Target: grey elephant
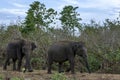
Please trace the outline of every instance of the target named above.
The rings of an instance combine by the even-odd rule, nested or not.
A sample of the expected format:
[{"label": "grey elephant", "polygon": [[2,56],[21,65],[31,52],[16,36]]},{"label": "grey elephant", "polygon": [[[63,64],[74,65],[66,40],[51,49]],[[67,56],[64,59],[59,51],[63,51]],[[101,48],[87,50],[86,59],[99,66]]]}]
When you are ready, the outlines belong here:
[{"label": "grey elephant", "polygon": [[[7,65],[10,63],[10,59],[12,59],[13,63],[13,70],[21,71],[21,66],[23,57],[25,57],[26,62],[25,65],[25,71],[27,68],[29,72],[32,72],[33,71],[30,61],[30,55],[32,52],[36,47],[35,43],[33,43],[33,42],[22,39],[18,39],[20,40],[11,41],[13,42],[8,43],[6,51],[6,58],[3,68],[5,71],[7,69]],[[18,61],[17,68],[16,70],[16,61]]]},{"label": "grey elephant", "polygon": [[82,57],[85,62],[86,68],[87,68],[89,73],[91,73],[90,68],[89,70],[89,65],[87,59],[87,50],[83,42],[79,42],[69,41],[59,41],[55,43],[50,46],[48,50],[47,58],[48,70],[48,74],[51,74],[51,67],[53,63],[54,62],[58,62],[59,64],[59,72],[63,71],[61,69],[61,65],[62,67],[63,62],[68,61],[69,61],[70,65],[70,68],[66,71],[71,71],[72,74],[74,74],[74,61],[75,55],[77,55],[81,57]]}]

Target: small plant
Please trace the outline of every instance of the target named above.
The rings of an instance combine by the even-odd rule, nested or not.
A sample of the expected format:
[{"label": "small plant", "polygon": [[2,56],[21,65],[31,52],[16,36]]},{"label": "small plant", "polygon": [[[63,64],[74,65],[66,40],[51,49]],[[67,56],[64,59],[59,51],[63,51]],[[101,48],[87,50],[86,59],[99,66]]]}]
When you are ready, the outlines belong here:
[{"label": "small plant", "polygon": [[1,74],[0,76],[0,80],[3,80],[3,76]]},{"label": "small plant", "polygon": [[23,79],[18,77],[15,77],[11,78],[11,80],[25,80]]},{"label": "small plant", "polygon": [[56,73],[52,75],[51,80],[68,80],[66,76],[65,77],[64,73]]},{"label": "small plant", "polygon": [[97,56],[91,55],[87,57],[89,58],[88,59],[90,66],[90,70],[93,72],[98,70],[100,66],[100,62],[101,63],[96,57]]}]

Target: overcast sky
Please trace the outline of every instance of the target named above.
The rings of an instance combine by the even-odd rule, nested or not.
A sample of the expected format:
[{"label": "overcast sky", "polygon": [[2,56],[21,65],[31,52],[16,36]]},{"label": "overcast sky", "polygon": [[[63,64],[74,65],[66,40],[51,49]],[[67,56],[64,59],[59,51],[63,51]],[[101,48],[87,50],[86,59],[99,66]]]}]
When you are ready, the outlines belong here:
[{"label": "overcast sky", "polygon": [[[103,20],[107,18],[111,19],[115,19],[118,15],[120,11],[120,0],[37,0],[40,1],[42,4],[43,2],[46,6],[46,8],[52,8],[60,12],[60,10],[66,5],[70,5],[77,6],[80,8],[76,11],[78,11],[78,14],[79,12],[82,19],[82,22],[88,22],[92,19],[96,20],[97,21],[105,21]],[[1,0],[0,3],[0,24],[4,24],[9,23],[17,19],[18,17],[18,16],[22,19],[24,19],[26,15],[26,13],[29,8],[29,4],[30,4],[35,0]]]}]

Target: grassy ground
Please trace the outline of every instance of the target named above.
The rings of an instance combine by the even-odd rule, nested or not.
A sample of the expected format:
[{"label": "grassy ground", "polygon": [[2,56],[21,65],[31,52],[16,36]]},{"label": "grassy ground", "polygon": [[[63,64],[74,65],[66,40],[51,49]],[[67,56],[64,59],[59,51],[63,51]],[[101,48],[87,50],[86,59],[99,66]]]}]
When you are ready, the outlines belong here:
[{"label": "grassy ground", "polygon": [[[3,78],[0,78],[0,80],[8,80],[5,78],[10,78],[10,80],[52,80],[51,78],[54,74],[55,73],[56,73],[54,70],[53,74],[47,74],[47,71],[45,70],[34,70],[34,72],[26,72],[26,73],[14,71],[14,72],[10,70],[6,71],[3,71],[1,67],[0,69],[0,76]],[[85,73],[75,72],[77,73],[73,75],[69,73],[64,73],[65,75],[63,76],[67,77],[68,80],[120,80],[120,75],[118,74],[106,74],[94,73],[88,74],[90,73]],[[22,79],[17,79],[20,78]],[[58,78],[57,80],[59,80]]]}]

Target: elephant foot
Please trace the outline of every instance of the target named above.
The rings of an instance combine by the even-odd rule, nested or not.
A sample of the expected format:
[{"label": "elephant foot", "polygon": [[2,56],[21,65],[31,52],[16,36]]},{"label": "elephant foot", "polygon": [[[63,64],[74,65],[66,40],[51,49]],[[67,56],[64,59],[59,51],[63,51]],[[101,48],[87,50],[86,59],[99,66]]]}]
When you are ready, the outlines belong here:
[{"label": "elephant foot", "polygon": [[13,67],[13,71],[16,71],[18,69],[14,68]]},{"label": "elephant foot", "polygon": [[70,74],[74,74],[76,73],[72,73]]},{"label": "elephant foot", "polygon": [[7,65],[10,66],[10,62],[8,62]]},{"label": "elephant foot", "polygon": [[15,71],[22,72],[22,70],[18,69]]},{"label": "elephant foot", "polygon": [[49,74],[53,74],[51,72],[47,72]]},{"label": "elephant foot", "polygon": [[91,74],[91,72],[88,73]]},{"label": "elephant foot", "polygon": [[59,73],[65,72],[64,71],[64,70],[60,70]]},{"label": "elephant foot", "polygon": [[13,71],[18,71],[15,69],[13,69]]},{"label": "elephant foot", "polygon": [[3,67],[3,70],[7,70],[7,68],[5,67]]},{"label": "elephant foot", "polygon": [[46,67],[42,67],[42,70],[46,70]]},{"label": "elephant foot", "polygon": [[70,72],[71,69],[69,68],[64,72]]},{"label": "elephant foot", "polygon": [[71,74],[75,74],[75,72],[71,72]]},{"label": "elephant foot", "polygon": [[33,70],[31,69],[29,70],[27,71],[29,72],[33,72]]},{"label": "elephant foot", "polygon": [[22,72],[22,70],[18,70],[16,71]]},{"label": "elephant foot", "polygon": [[80,69],[80,73],[83,73],[82,69],[81,71]]}]

